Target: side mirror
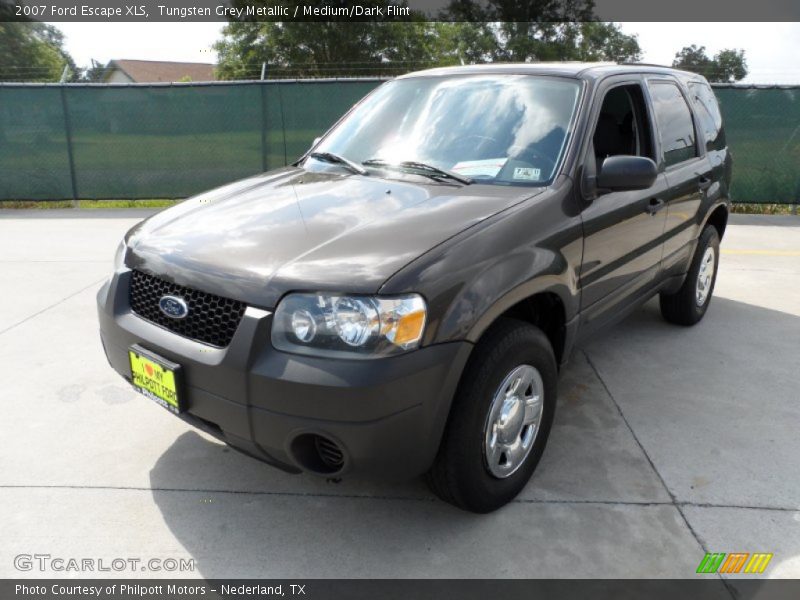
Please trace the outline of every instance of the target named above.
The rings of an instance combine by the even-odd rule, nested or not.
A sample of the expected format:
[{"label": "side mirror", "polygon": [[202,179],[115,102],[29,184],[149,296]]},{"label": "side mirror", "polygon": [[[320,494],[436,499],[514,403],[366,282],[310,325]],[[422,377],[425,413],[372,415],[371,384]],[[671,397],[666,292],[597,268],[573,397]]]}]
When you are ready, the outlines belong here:
[{"label": "side mirror", "polygon": [[609,156],[604,160],[597,178],[597,188],[613,191],[642,190],[651,187],[656,181],[658,174],[656,165],[650,158],[625,155]]},{"label": "side mirror", "polygon": [[312,140],[311,148],[313,148],[319,143],[322,138],[321,136],[317,136],[319,137],[315,137],[313,141]]}]

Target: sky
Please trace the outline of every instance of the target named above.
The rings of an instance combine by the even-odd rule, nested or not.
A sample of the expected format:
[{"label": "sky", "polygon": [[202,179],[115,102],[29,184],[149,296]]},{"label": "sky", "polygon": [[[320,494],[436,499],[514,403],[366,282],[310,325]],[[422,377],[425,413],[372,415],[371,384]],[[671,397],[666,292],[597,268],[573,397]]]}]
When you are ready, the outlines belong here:
[{"label": "sky", "polygon": [[750,74],[743,82],[752,83],[800,83],[800,23],[754,23],[750,22],[734,23],[631,23],[619,23],[622,30],[628,34],[638,34],[639,43],[643,51],[643,61],[670,65],[676,52],[686,46],[693,44],[705,46],[710,57],[721,49],[730,48],[744,49]]},{"label": "sky", "polygon": [[[744,48],[750,72],[744,82],[765,84],[774,83],[800,83],[800,23],[629,23],[618,24],[626,34],[638,34],[644,62],[670,65],[676,52],[685,46],[693,44],[706,46],[709,56],[724,48]],[[52,23],[66,35],[66,47],[79,66],[88,66],[92,58],[106,64],[111,59],[159,60],[214,63],[217,59],[211,45],[221,37],[222,23]]]}]

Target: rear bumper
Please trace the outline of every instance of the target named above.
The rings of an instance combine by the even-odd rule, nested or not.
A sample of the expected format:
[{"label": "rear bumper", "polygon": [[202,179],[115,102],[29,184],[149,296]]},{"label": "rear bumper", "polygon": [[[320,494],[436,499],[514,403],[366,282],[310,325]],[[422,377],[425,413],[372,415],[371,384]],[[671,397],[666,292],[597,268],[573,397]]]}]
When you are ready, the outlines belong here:
[{"label": "rear bumper", "polygon": [[[426,471],[436,454],[455,389],[472,347],[467,341],[435,345],[400,356],[373,360],[344,360],[302,356],[275,351],[270,342],[271,313],[262,309],[248,308],[228,348],[218,349],[183,338],[132,313],[128,304],[129,271],[120,271],[99,290],[97,298],[101,337],[109,363],[122,377],[131,378],[127,349],[135,343],[183,367],[187,411],[182,417],[248,454],[291,472],[308,471],[331,476],[354,472],[385,479],[406,479]],[[308,441],[316,434],[336,443],[343,452],[343,465],[335,471],[317,469],[304,458]]]}]

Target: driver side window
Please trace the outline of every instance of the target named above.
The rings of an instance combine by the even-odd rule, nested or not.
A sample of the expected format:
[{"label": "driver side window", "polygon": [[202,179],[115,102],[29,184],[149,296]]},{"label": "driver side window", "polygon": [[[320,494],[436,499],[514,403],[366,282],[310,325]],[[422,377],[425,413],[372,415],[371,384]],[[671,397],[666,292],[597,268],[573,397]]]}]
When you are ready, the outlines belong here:
[{"label": "driver side window", "polygon": [[635,84],[615,87],[608,91],[604,97],[592,139],[597,171],[598,173],[604,160],[610,156],[625,155],[640,156],[654,159],[651,137],[651,130],[647,115],[641,85]]}]

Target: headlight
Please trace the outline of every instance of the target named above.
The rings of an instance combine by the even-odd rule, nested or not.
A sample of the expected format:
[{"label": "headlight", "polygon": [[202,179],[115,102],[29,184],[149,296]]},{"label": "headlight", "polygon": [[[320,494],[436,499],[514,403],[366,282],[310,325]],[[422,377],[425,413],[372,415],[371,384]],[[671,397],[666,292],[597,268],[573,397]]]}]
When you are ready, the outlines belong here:
[{"label": "headlight", "polygon": [[118,246],[115,254],[113,266],[114,272],[118,271],[126,265],[124,263],[126,251],[126,245],[124,239]]},{"label": "headlight", "polygon": [[416,294],[394,297],[339,295],[320,293],[297,293],[286,296],[279,304],[274,316],[272,330],[272,342],[275,348],[290,352],[315,355],[338,355],[344,357],[370,358],[400,353],[417,348],[421,340],[426,320],[426,305],[422,297]]}]

